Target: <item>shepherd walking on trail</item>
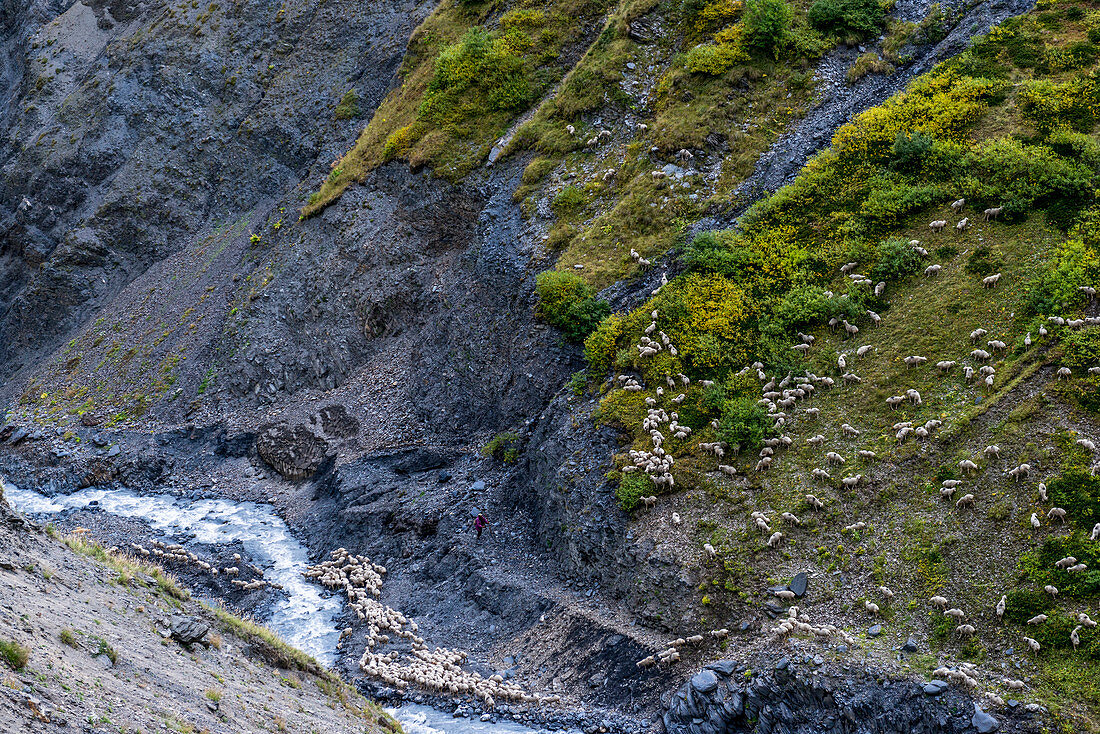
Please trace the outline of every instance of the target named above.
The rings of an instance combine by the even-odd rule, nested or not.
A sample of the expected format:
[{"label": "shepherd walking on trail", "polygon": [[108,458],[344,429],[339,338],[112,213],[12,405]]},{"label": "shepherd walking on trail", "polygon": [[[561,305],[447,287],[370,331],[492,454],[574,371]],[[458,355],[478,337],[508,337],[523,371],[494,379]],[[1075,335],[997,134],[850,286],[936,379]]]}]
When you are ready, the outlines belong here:
[{"label": "shepherd walking on trail", "polygon": [[476,541],[479,541],[483,531],[489,524],[487,519],[483,514],[479,512],[474,521],[473,525],[477,535]]}]

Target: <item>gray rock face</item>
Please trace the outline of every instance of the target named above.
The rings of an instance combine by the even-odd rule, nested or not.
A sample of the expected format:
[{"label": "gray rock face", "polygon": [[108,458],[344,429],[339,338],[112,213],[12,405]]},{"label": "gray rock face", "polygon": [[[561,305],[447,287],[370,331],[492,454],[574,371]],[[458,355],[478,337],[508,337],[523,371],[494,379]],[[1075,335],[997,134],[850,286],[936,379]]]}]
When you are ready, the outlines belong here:
[{"label": "gray rock face", "polygon": [[999,722],[995,717],[981,710],[979,706],[975,703],[974,708],[974,714],[972,718],[972,724],[980,734],[988,734],[999,729]]},{"label": "gray rock face", "polygon": [[[715,662],[693,677],[672,696],[663,719],[666,734],[725,734],[729,732],[855,734],[902,732],[909,734],[969,734],[995,732],[1002,723],[983,711],[959,689],[950,689],[944,681],[933,681],[924,686],[916,681],[883,679],[876,671],[826,666],[802,672],[787,658],[778,664],[755,661],[747,667],[754,670],[776,670],[771,674],[758,674],[748,679],[739,673],[736,661]],[[1041,722],[1010,714],[1003,725],[1012,732],[1036,732]],[[936,689],[937,695],[924,695],[921,690]]]},{"label": "gray rock face", "polygon": [[309,477],[314,473],[326,456],[326,442],[302,425],[292,427],[284,423],[262,429],[257,438],[257,450],[261,458],[287,479],[300,479]]},{"label": "gray rock face", "polygon": [[181,615],[174,615],[169,620],[169,629],[172,638],[185,645],[189,645],[204,640],[209,630],[209,625],[200,619]]},{"label": "gray rock face", "polygon": [[808,576],[806,572],[800,572],[793,577],[788,587],[790,591],[800,598],[804,596],[807,590],[808,582]]}]

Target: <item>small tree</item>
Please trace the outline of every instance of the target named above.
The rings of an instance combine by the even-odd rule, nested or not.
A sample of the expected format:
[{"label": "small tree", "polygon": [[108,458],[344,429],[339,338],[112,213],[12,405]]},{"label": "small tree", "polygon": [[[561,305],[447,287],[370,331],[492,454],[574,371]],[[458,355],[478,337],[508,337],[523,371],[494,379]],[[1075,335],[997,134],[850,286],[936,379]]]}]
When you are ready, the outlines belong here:
[{"label": "small tree", "polygon": [[774,58],[778,58],[779,52],[787,38],[792,18],[791,7],[783,0],[748,0],[745,7],[744,22],[746,43],[751,48],[772,54]]}]

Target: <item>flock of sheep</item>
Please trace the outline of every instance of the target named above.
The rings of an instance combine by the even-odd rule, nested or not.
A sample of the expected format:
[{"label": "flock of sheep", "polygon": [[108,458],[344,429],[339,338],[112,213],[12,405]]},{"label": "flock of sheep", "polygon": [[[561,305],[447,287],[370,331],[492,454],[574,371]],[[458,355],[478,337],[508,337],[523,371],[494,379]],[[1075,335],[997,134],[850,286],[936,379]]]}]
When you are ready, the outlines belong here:
[{"label": "flock of sheep", "polygon": [[[145,558],[156,557],[159,561],[193,565],[213,576],[223,575],[230,578],[230,583],[242,590],[250,591],[269,586],[276,589],[282,589],[283,585],[263,579],[263,570],[251,565],[245,567],[257,577],[250,581],[246,581],[236,578],[240,573],[240,567],[236,566],[220,568],[200,559],[197,555],[178,544],[166,544],[153,539],[150,549],[138,543],[130,543],[131,550]],[[240,563],[243,559],[236,552],[233,556],[235,562]]]},{"label": "flock of sheep", "polygon": [[[769,378],[758,361],[738,374],[754,373],[763,385],[759,403],[765,407],[777,436],[765,440],[754,469],[758,472],[768,471],[777,459],[777,452],[794,444],[793,438],[783,432],[799,403],[810,400],[818,390],[834,387],[836,380],[807,371],[803,377]],[[678,416],[661,406],[662,400],[682,404],[684,394],[670,398],[662,386],[655,389],[655,397],[646,397],[647,414],[642,425],[654,444],[651,450],[630,450],[624,472],[644,471],[658,487],[673,487],[673,457],[661,447],[667,438],[661,429],[667,423],[669,433],[681,441],[690,437],[691,429],[676,422]],[[798,633],[818,637],[839,636],[847,641],[847,634],[833,625],[814,626],[793,606],[788,617],[770,631],[776,640]],[[935,361],[932,366],[939,375],[947,375],[964,361],[988,363],[996,353],[1007,351],[1007,343],[992,338],[962,358]],[[657,311],[637,346],[639,358],[650,357],[665,349],[676,355],[668,335],[657,329]],[[892,425],[897,442],[926,438],[944,424],[934,419],[920,424],[905,420]],[[837,369],[844,384],[859,384],[863,380],[848,365],[872,350],[871,344],[838,356]],[[678,662],[683,644],[701,644],[703,635],[697,635],[636,663],[641,667]],[[974,635],[978,629],[965,621],[966,615],[960,608],[949,608],[945,597],[935,596],[930,601],[958,623],[954,631],[960,636]],[[775,548],[785,540],[784,532],[772,529],[772,521],[761,511],[750,514],[750,525],[767,535],[766,546]],[[733,477],[738,469],[721,461],[727,452],[741,450],[721,442],[700,442],[697,448],[716,457],[718,471]],[[968,385],[978,376],[985,388],[992,388],[997,371],[989,364],[962,365],[963,378]],[[965,664],[957,669],[940,669],[933,673],[973,688],[979,684]],[[886,397],[886,403],[895,410],[903,403],[922,406],[922,395],[911,387],[902,394]],[[1100,325],[1100,317],[1073,319],[1051,316],[1048,324],[1074,329],[1089,325]],[[1079,612],[1069,640],[1075,649],[1080,643],[1080,630],[1097,626],[1085,612]],[[1089,567],[1071,556],[1058,561],[1054,566],[1069,573],[1081,573]],[[1005,476],[1016,481],[1031,476],[1032,466],[1024,462],[1005,470]],[[939,494],[950,501],[966,480],[943,480]],[[811,351],[816,337],[798,332],[799,341],[791,348],[804,355]],[[840,269],[853,283],[872,284],[869,278],[854,272],[857,263],[847,263]],[[829,328],[843,327],[849,337],[859,333],[859,328],[838,316],[829,320]],[[830,449],[822,455],[828,467],[843,467],[847,462],[843,455]],[[634,392],[645,389],[634,376],[620,375],[617,379],[623,389]],[[957,511],[976,505],[975,493],[966,493],[954,501]],[[912,354],[903,360],[907,367],[915,370],[930,361],[927,357]],[[866,480],[862,473],[840,478],[841,487],[854,488]],[[690,384],[689,378],[682,374],[665,377],[669,389]],[[957,465],[967,476],[981,469],[977,461],[965,459]],[[1047,518],[1065,523],[1066,509],[1052,506],[1046,513]],[[844,422],[839,433],[851,440],[861,435],[861,430]],[[815,479],[827,482],[833,479],[826,467],[816,467],[810,473]],[[985,459],[1001,459],[1001,448],[992,444],[983,451]],[[811,493],[804,498],[812,510],[824,509],[824,502]],[[803,523],[796,515],[785,511],[780,518],[794,528]],[[824,448],[826,437],[818,433],[805,441],[816,448]],[[993,288],[999,283],[1000,272],[982,279],[982,287]],[[878,603],[865,599],[863,608],[874,616],[882,610]],[[819,420],[818,408],[804,408],[800,413],[807,420]],[[895,594],[882,585],[877,589],[885,604],[889,604]],[[1070,367],[1060,367],[1055,374],[1059,381],[1073,376]],[[996,218],[1003,210],[1000,206],[983,212],[985,221]],[[772,592],[786,602],[794,601],[794,592],[780,590]],[[1026,635],[1021,638],[1030,650],[1038,651],[1041,644]],[[973,344],[989,333],[980,327],[969,334]],[[936,277],[943,267],[935,264],[925,269],[925,277]],[[1076,443],[1095,454],[1097,446],[1084,437]],[[995,610],[998,618],[1003,617],[1007,600],[1003,596]],[[656,506],[656,495],[641,498],[647,509]],[[1049,502],[1045,484],[1039,484],[1039,501]],[[861,450],[857,454],[864,460],[876,459],[873,451]],[[1090,536],[1093,541],[1100,541],[1100,523],[1096,524]],[[866,529],[865,521],[846,526],[847,531]],[[704,544],[704,551],[710,558],[718,554],[711,544]],[[909,244],[923,256],[928,254],[915,239]],[[1028,624],[1044,624],[1047,615],[1036,615]],[[881,317],[868,310],[867,315],[873,324],[881,324]],[[873,289],[879,297],[885,291],[886,283],[877,283]],[[1023,688],[1021,681],[1004,681],[1007,688]],[[1037,514],[1030,515],[1033,528],[1043,526]],[[942,219],[931,224],[935,232],[948,224]],[[1093,299],[1096,289],[1082,286],[1080,290]],[[1004,704],[994,693],[985,694],[993,703]],[[965,203],[961,198],[951,206],[957,213]],[[970,225],[965,218],[955,226],[961,231]],[[1044,325],[1037,331],[1042,338],[1050,333]],[[1047,585],[1045,592],[1057,596],[1058,589]],[[1026,347],[1033,343],[1030,331],[1023,340]],[[1100,366],[1088,369],[1091,375],[1100,375]],[[680,524],[678,513],[672,513],[673,524]],[[724,629],[709,633],[716,636]]]},{"label": "flock of sheep", "polygon": [[[541,705],[560,702],[560,696],[540,696],[526,694],[517,684],[505,682],[502,676],[495,675],[485,678],[477,673],[463,670],[461,666],[466,659],[466,653],[442,648],[428,649],[423,638],[419,637],[417,624],[395,610],[378,602],[386,569],[365,557],[351,554],[344,547],[331,552],[329,560],[307,568],[303,575],[316,580],[328,588],[340,590],[346,594],[348,606],[367,627],[366,649],[359,662],[360,669],[367,675],[399,689],[414,686],[437,693],[454,696],[469,695],[482,702],[486,709],[492,709],[497,701],[510,701]],[[397,651],[386,653],[375,652],[374,647],[391,642],[391,637],[408,640],[412,651],[403,656]],[[342,630],[338,647],[342,648],[344,639],[353,635],[352,627]]]}]

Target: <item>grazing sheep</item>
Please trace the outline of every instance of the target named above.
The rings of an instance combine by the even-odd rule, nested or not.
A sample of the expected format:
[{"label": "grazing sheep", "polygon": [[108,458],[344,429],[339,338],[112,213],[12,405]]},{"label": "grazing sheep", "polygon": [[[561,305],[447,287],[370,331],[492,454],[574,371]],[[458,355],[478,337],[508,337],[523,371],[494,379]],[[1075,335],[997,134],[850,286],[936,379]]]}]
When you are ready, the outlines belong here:
[{"label": "grazing sheep", "polygon": [[811,471],[811,474],[813,477],[822,481],[827,481],[831,480],[831,476],[824,469],[816,468]]},{"label": "grazing sheep", "polygon": [[1001,214],[1003,210],[1003,206],[999,207],[986,208],[983,212],[983,220],[986,221],[994,220]]},{"label": "grazing sheep", "polygon": [[979,469],[977,464],[970,460],[963,460],[958,463],[959,468],[965,471],[968,475],[973,473]]},{"label": "grazing sheep", "polygon": [[908,389],[905,394],[911,403],[918,406],[922,405],[922,399],[920,394],[917,390],[913,389]]},{"label": "grazing sheep", "polygon": [[807,353],[810,349],[810,344],[806,343],[792,345],[791,349],[800,353],[803,354]]},{"label": "grazing sheep", "polygon": [[857,455],[864,459],[872,460],[878,457],[875,452],[867,450],[858,450]]},{"label": "grazing sheep", "polygon": [[874,295],[877,299],[877,297],[881,297],[885,290],[886,286],[886,282],[880,282],[875,285],[874,290]]},{"label": "grazing sheep", "polygon": [[807,439],[807,443],[815,446],[819,446],[823,444],[826,439],[824,435],[819,434]]},{"label": "grazing sheep", "polygon": [[826,458],[829,464],[834,465],[842,465],[846,463],[846,460],[840,455],[831,451],[826,454]]},{"label": "grazing sheep", "polygon": [[881,316],[875,312],[867,309],[866,313],[868,317],[875,325],[879,325],[881,322]]},{"label": "grazing sheep", "polygon": [[1065,569],[1077,563],[1076,557],[1071,556],[1067,556],[1054,563],[1055,567],[1061,569]]},{"label": "grazing sheep", "polygon": [[990,445],[984,449],[983,454],[988,458],[995,458],[1000,459],[1000,450],[998,446],[994,445]]},{"label": "grazing sheep", "polygon": [[905,357],[903,361],[907,366],[911,367],[918,366],[926,362],[928,358],[921,356],[914,355]]},{"label": "grazing sheep", "polygon": [[940,490],[941,497],[948,499],[950,499],[956,491],[956,488],[952,487],[942,487]]},{"label": "grazing sheep", "polygon": [[1002,351],[1007,348],[1007,344],[1000,340],[991,340],[986,343],[994,352],[998,351]]},{"label": "grazing sheep", "polygon": [[1091,452],[1096,452],[1096,444],[1092,441],[1088,439],[1077,439],[1076,444],[1081,446],[1087,450]]},{"label": "grazing sheep", "polygon": [[711,544],[707,543],[703,547],[706,554],[711,558],[715,558],[717,555],[716,549]]},{"label": "grazing sheep", "polygon": [[1062,508],[1058,507],[1054,507],[1049,511],[1047,515],[1048,519],[1058,518],[1063,524],[1065,522],[1066,510]]},{"label": "grazing sheep", "polygon": [[996,606],[995,611],[996,615],[999,619],[1003,617],[1007,604],[1007,597],[1003,594]]},{"label": "grazing sheep", "polygon": [[963,624],[956,627],[956,633],[962,636],[968,636],[972,635],[976,632],[976,628],[969,624]]},{"label": "grazing sheep", "polygon": [[974,349],[970,354],[971,358],[980,361],[986,361],[991,357],[990,353],[984,350],[980,349]]},{"label": "grazing sheep", "polygon": [[1044,586],[1044,591],[1049,594],[1053,597],[1056,597],[1059,592],[1057,588],[1051,585]]},{"label": "grazing sheep", "polygon": [[794,600],[796,596],[793,591],[785,590],[779,590],[774,592],[774,595],[784,601],[789,602]]},{"label": "grazing sheep", "polygon": [[784,512],[780,514],[782,519],[795,525],[801,525],[801,522],[798,517],[789,512]]},{"label": "grazing sheep", "polygon": [[857,486],[862,479],[862,473],[854,476],[842,478],[841,483],[844,487],[849,488],[853,488]]},{"label": "grazing sheep", "polygon": [[953,202],[952,202],[950,206],[953,212],[957,214],[963,208],[965,204],[965,198],[961,198]]},{"label": "grazing sheep", "polygon": [[1030,522],[1033,528],[1038,529],[1041,527],[1041,522],[1038,518],[1036,513],[1032,513],[1030,517]]},{"label": "grazing sheep", "polygon": [[941,232],[947,225],[947,220],[935,220],[929,223],[930,229],[934,232]]},{"label": "grazing sheep", "polygon": [[650,495],[652,496],[645,496],[641,497],[642,502],[643,501],[645,508],[649,509],[654,507],[657,499],[656,496]]},{"label": "grazing sheep", "polygon": [[938,361],[935,366],[941,373],[945,373],[951,370],[954,366],[958,365],[956,361]]},{"label": "grazing sheep", "polygon": [[1048,620],[1048,615],[1044,614],[1039,614],[1027,620],[1027,625],[1035,625],[1040,624]]},{"label": "grazing sheep", "polygon": [[982,279],[982,284],[984,288],[989,288],[991,289],[995,287],[1002,275],[999,271],[998,273],[988,276]]},{"label": "grazing sheep", "polygon": [[941,484],[944,488],[949,488],[954,489],[963,484],[964,482],[961,480],[943,480]]},{"label": "grazing sheep", "polygon": [[975,496],[972,494],[966,494],[957,501],[956,502],[956,508],[968,507],[972,507],[975,502]]},{"label": "grazing sheep", "polygon": [[970,223],[968,218],[964,218],[958,222],[955,227],[957,232],[962,232],[970,228]]},{"label": "grazing sheep", "polygon": [[1037,652],[1041,650],[1041,646],[1039,642],[1032,638],[1026,636],[1022,636],[1022,639],[1028,646],[1032,651]]},{"label": "grazing sheep", "polygon": [[1090,540],[1095,541],[1100,539],[1100,523],[1096,523],[1093,528],[1090,535]]},{"label": "grazing sheep", "polygon": [[846,423],[841,424],[841,431],[846,435],[850,437],[856,437],[861,435],[861,431],[857,429]]},{"label": "grazing sheep", "polygon": [[895,410],[902,402],[906,400],[905,396],[891,396],[886,398],[886,403]]},{"label": "grazing sheep", "polygon": [[895,595],[889,588],[881,585],[878,589],[879,591],[887,601],[892,601]]},{"label": "grazing sheep", "polygon": [[856,351],[856,357],[863,357],[866,353],[872,349],[872,345],[866,345],[859,347]]},{"label": "grazing sheep", "polygon": [[948,603],[947,599],[941,596],[934,596],[929,599],[930,603],[937,607],[942,609],[946,607]]},{"label": "grazing sheep", "polygon": [[807,502],[812,508],[816,510],[820,510],[824,508],[824,503],[818,498],[812,494],[806,494],[805,498]]},{"label": "grazing sheep", "polygon": [[1067,379],[1071,376],[1072,372],[1070,368],[1066,367],[1060,367],[1056,372],[1056,376],[1059,381]]},{"label": "grazing sheep", "polygon": [[717,468],[721,472],[731,477],[737,475],[737,470],[734,466],[722,464],[719,464]]},{"label": "grazing sheep", "polygon": [[783,533],[779,532],[774,532],[769,538],[765,545],[771,548],[777,547],[782,541],[785,537]]},{"label": "grazing sheep", "polygon": [[1091,628],[1097,628],[1097,623],[1091,619],[1087,613],[1082,612],[1077,614],[1077,619],[1078,623],[1086,627]]},{"label": "grazing sheep", "polygon": [[925,268],[924,273],[925,277],[933,277],[939,274],[942,269],[942,265],[938,264],[928,266],[929,267]]},{"label": "grazing sheep", "polygon": [[864,601],[864,605],[865,609],[873,615],[878,615],[880,611],[880,607],[876,604],[872,602],[868,601]]},{"label": "grazing sheep", "polygon": [[987,330],[979,328],[970,333],[970,338],[973,343],[987,334]]},{"label": "grazing sheep", "polygon": [[850,532],[862,530],[868,527],[866,522],[861,521],[847,526],[843,529]]},{"label": "grazing sheep", "polygon": [[965,613],[960,609],[956,608],[952,608],[945,611],[943,616],[949,616],[956,619],[960,621],[965,618]]},{"label": "grazing sheep", "polygon": [[1073,573],[1079,573],[1084,571],[1088,568],[1087,564],[1079,563],[1064,569],[1068,572]]},{"label": "grazing sheep", "polygon": [[1039,500],[1044,502],[1048,501],[1047,490],[1045,483],[1039,483],[1038,488]]},{"label": "grazing sheep", "polygon": [[680,525],[682,521],[680,516],[677,512],[673,512],[671,516],[672,523],[675,525]]},{"label": "grazing sheep", "polygon": [[1071,631],[1070,636],[1070,640],[1072,645],[1075,651],[1077,649],[1080,643],[1079,631],[1082,629],[1079,625]]}]

